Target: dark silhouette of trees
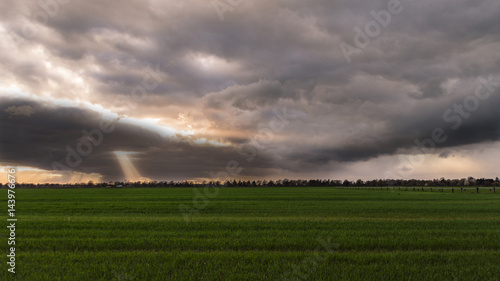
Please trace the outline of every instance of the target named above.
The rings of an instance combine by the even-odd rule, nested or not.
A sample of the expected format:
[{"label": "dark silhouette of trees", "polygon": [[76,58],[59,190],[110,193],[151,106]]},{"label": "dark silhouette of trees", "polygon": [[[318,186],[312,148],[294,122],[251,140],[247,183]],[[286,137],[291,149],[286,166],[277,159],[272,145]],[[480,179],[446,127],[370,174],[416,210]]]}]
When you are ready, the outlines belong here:
[{"label": "dark silhouette of trees", "polygon": [[[308,187],[390,187],[394,186],[405,187],[416,187],[420,186],[439,187],[460,187],[464,186],[473,187],[496,187],[500,186],[500,180],[497,176],[495,179],[481,178],[476,179],[472,177],[457,179],[447,179],[443,178],[429,180],[407,179],[377,179],[364,181],[360,179],[353,181],[346,180],[316,179],[305,180],[301,179],[264,180],[235,180],[237,179],[223,181],[215,180],[205,180],[201,182],[186,181],[157,181],[143,182],[139,181],[135,182],[124,181],[106,182],[94,182],[67,184],[50,184],[16,183],[16,188],[121,188],[144,187],[153,187],[162,188],[166,187],[173,188],[188,188],[209,186],[210,187]],[[0,188],[8,188],[8,183],[0,183]]]}]

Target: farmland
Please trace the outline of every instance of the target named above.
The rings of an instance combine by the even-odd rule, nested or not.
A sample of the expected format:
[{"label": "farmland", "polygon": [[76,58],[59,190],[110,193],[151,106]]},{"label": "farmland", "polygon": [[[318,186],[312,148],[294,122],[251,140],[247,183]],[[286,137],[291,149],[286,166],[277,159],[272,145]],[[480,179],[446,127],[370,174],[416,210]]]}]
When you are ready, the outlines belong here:
[{"label": "farmland", "polygon": [[[454,192],[432,192],[361,190],[316,187],[312,188],[221,188],[218,194],[201,202],[192,202],[196,193],[190,188],[62,189],[16,189],[17,243],[17,263],[15,276],[7,271],[6,264],[8,251],[6,227],[1,233],[2,267],[0,280],[314,280],[500,280],[500,197],[494,193]],[[0,202],[7,208],[7,191],[2,189]],[[183,214],[178,206],[187,206],[189,211]],[[6,226],[7,215],[1,217]]]}]

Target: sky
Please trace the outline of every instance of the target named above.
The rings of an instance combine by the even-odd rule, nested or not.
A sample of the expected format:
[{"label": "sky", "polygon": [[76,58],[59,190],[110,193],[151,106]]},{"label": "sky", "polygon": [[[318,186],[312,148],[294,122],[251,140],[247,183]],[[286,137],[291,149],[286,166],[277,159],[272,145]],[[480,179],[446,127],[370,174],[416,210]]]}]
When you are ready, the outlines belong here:
[{"label": "sky", "polygon": [[18,182],[49,183],[153,180],[300,179],[419,179],[481,177],[493,178],[499,176],[496,165],[500,156],[498,109],[500,104],[500,2],[496,0],[377,0],[373,1],[315,0],[310,1],[282,0],[149,1],[41,0],[41,1],[0,1],[0,176],[6,179],[8,167],[17,167]]}]

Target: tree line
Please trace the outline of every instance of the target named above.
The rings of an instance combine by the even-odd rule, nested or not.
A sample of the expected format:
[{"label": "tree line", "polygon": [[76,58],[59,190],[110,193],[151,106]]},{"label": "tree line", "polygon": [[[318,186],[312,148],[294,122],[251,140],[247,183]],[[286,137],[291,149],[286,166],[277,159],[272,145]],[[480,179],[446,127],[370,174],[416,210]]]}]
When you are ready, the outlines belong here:
[{"label": "tree line", "polygon": [[[498,177],[494,179],[478,178],[469,177],[460,179],[447,179],[443,178],[430,180],[408,179],[377,179],[364,181],[360,179],[356,181],[323,179],[308,179],[310,180],[296,179],[262,180],[245,180],[209,181],[197,182],[193,181],[141,181],[133,182],[125,181],[103,182],[95,183],[91,181],[84,183],[63,184],[53,183],[36,184],[30,183],[17,183],[15,188],[104,188],[155,187],[169,187],[174,188],[211,186],[212,187],[342,187],[382,187],[399,186],[403,187],[418,186],[445,187],[475,186],[479,187],[500,186],[500,181]],[[7,183],[1,184],[0,182],[0,187],[5,188],[9,187]]]}]

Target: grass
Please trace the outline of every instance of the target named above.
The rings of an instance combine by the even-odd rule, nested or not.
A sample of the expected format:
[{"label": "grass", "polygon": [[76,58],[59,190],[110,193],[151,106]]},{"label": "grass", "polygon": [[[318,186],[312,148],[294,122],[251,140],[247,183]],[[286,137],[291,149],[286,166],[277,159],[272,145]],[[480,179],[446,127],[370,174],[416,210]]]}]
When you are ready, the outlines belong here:
[{"label": "grass", "polygon": [[[353,190],[329,188],[222,188],[218,195],[206,201],[193,201],[195,194],[192,189],[80,189],[16,190],[16,215],[18,219],[16,230],[16,275],[7,272],[7,231],[2,231],[0,240],[3,259],[0,280],[296,280],[500,280],[500,200],[497,194],[363,190]],[[7,191],[2,189],[0,203],[7,209]],[[183,215],[179,209],[180,204],[192,211]],[[2,216],[5,226],[7,216]]]}]

